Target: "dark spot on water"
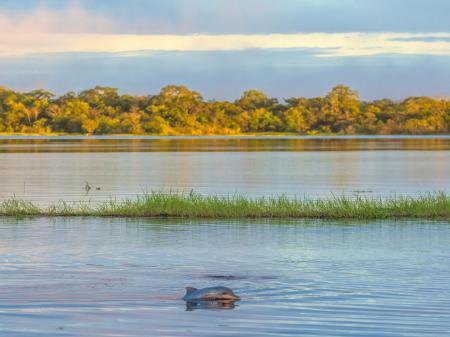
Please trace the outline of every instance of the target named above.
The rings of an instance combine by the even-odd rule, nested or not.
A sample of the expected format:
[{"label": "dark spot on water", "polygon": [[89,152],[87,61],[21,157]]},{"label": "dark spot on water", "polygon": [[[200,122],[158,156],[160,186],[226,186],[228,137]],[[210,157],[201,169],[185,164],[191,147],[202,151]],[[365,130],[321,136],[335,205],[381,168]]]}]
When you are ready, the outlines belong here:
[{"label": "dark spot on water", "polygon": [[228,281],[237,280],[243,280],[248,278],[246,277],[241,276],[225,275],[205,275],[204,278],[215,280],[224,280]]},{"label": "dark spot on water", "polygon": [[257,277],[257,279],[264,280],[275,280],[279,278],[275,276],[260,276],[262,277]]},{"label": "dark spot on water", "polygon": [[146,266],[137,264],[125,263],[127,264],[123,264],[124,267],[135,268],[143,268]]},{"label": "dark spot on water", "polygon": [[226,275],[204,275],[203,278],[215,280],[222,280],[226,281],[243,280],[251,279],[262,280],[274,280],[279,278],[275,276],[262,276],[250,277],[246,276]]}]

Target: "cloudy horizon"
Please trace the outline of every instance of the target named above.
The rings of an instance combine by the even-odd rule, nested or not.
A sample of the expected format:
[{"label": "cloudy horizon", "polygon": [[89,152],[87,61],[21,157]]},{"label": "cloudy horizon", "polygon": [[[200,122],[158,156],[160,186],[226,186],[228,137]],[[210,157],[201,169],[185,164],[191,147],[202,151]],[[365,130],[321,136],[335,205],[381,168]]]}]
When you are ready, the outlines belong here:
[{"label": "cloudy horizon", "polygon": [[213,2],[202,0],[141,0],[55,1],[24,0],[0,2],[0,61],[1,85],[22,91],[43,88],[59,94],[72,90],[77,91],[98,85],[118,87],[121,91],[136,94],[155,93],[166,84],[183,84],[201,92],[209,99],[234,99],[245,90],[253,88],[262,90],[275,97],[305,96],[321,96],[333,86],[341,83],[351,86],[367,99],[388,97],[398,99],[409,96],[428,95],[450,95],[448,80],[450,76],[450,30],[445,13],[450,12],[450,2],[438,0],[427,1],[411,0],[378,1],[376,5],[353,0],[284,0],[282,4],[272,0],[218,0]]}]

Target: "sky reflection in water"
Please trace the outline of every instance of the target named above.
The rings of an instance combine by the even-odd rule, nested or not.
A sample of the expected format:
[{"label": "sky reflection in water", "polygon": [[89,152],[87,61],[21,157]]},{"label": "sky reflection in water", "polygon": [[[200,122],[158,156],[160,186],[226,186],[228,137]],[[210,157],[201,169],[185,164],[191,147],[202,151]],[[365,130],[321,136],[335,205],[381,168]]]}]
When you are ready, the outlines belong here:
[{"label": "sky reflection in water", "polygon": [[[450,275],[448,264],[450,257],[450,223],[398,222],[345,223],[312,221],[269,222],[188,222],[111,219],[0,219],[0,332],[6,336],[86,335],[91,336],[119,335],[128,336],[286,336],[290,335],[317,336],[445,336],[450,329]],[[230,311],[222,308],[188,307],[182,299],[185,286],[206,287],[219,285],[228,286],[243,298]]]},{"label": "sky reflection in water", "polygon": [[[177,190],[188,191],[192,189],[205,194],[230,194],[239,193],[248,196],[277,195],[282,194],[315,197],[321,197],[339,194],[387,196],[393,194],[414,195],[437,191],[450,192],[450,138],[382,138],[359,137],[355,139],[239,138],[224,139],[218,138],[197,138],[177,139],[171,138],[127,139],[6,139],[0,140],[0,200],[15,196],[44,204],[64,199],[70,201],[96,201],[130,197],[152,190]],[[87,195],[85,189],[86,181],[93,187]]]}]

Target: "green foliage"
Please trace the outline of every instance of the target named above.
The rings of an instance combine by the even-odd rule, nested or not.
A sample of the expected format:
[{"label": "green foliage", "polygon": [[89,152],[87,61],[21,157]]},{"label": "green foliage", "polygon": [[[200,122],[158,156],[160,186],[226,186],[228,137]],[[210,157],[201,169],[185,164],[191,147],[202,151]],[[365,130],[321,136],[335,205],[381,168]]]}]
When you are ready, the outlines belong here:
[{"label": "green foliage", "polygon": [[0,203],[0,216],[72,216],[155,217],[208,218],[219,219],[228,218],[243,219],[300,218],[349,219],[434,219],[442,218],[450,219],[450,196],[443,193],[427,194],[417,198],[407,197],[393,197],[385,199],[359,196],[354,198],[345,196],[341,196],[325,199],[290,198],[286,196],[274,197],[264,197],[253,199],[238,195],[228,196],[204,196],[191,191],[190,193],[173,193],[154,192],[142,195],[133,200],[129,199],[121,201],[110,201],[99,203],[70,203],[62,201],[45,208],[41,208],[29,202],[13,199]]},{"label": "green foliage", "polygon": [[307,98],[301,97],[290,98],[281,103],[275,98],[268,97],[265,93],[253,90],[246,91],[236,102],[216,101],[205,101],[200,94],[185,87],[172,85],[163,88],[158,95],[141,96],[121,95],[117,88],[99,87],[78,93],[70,92],[60,97],[56,97],[51,93],[44,90],[35,90],[28,93],[20,93],[0,87],[0,133],[22,133],[45,134],[51,133],[98,134],[210,135],[215,134],[227,135],[245,133],[274,132],[288,132],[302,134],[448,134],[450,130],[450,101],[425,97],[411,97],[399,103],[386,99],[369,102],[361,101],[357,92],[343,85],[336,86],[324,97]]}]

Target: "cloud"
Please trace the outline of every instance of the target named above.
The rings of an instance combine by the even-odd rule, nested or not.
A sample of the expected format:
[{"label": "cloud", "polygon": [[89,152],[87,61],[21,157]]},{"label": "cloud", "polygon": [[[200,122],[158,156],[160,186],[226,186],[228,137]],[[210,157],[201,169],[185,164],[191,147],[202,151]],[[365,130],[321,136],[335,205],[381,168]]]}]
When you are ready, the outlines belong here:
[{"label": "cloud", "polygon": [[66,33],[70,34],[85,33],[108,33],[114,29],[115,24],[111,18],[99,15],[92,15],[85,8],[78,6],[74,1],[71,5],[58,10],[44,7],[40,7],[31,12],[20,13],[0,12],[0,41],[8,37],[13,38],[24,39],[27,35],[34,36],[38,34]]},{"label": "cloud", "polygon": [[0,33],[0,54],[4,56],[35,54],[85,52],[83,53],[121,53],[125,56],[138,51],[238,51],[252,49],[310,49],[317,50],[317,56],[324,57],[335,57],[368,56],[387,54],[422,55],[450,55],[450,41],[445,41],[450,37],[450,33],[421,34],[401,33],[337,33],[333,34],[321,33],[302,34],[232,35],[210,35],[206,34],[184,35],[153,35],[68,33],[40,32],[33,32],[13,34]]},{"label": "cloud", "polygon": [[207,32],[213,34],[248,34],[314,32],[349,32],[353,31],[370,32],[426,32],[449,31],[448,16],[450,9],[450,0],[381,0],[371,1],[349,0],[146,0],[3,0],[0,3],[0,11],[8,11],[12,13],[32,12],[43,7],[59,12],[68,6],[75,4],[92,14],[106,16],[112,20],[121,33],[148,34],[192,34],[200,32]]},{"label": "cloud", "polygon": [[178,34],[141,34],[123,33],[123,22],[118,22],[109,17],[96,14],[74,4],[70,6],[66,6],[59,9],[38,8],[25,14],[0,12],[0,56],[18,56],[38,54],[67,53],[112,53],[122,57],[136,56],[143,52],[160,51],[190,52],[207,51],[238,51],[256,49],[280,49],[284,50],[295,49],[306,49],[314,52],[317,57],[336,57],[369,56],[388,54],[411,55],[450,55],[450,32],[434,33],[381,33],[373,32],[305,33],[263,34],[192,34],[188,35]]},{"label": "cloud", "polygon": [[117,87],[124,93],[143,95],[158,93],[161,87],[171,84],[182,84],[202,93],[206,99],[237,99],[245,89],[260,89],[275,97],[322,96],[337,84],[346,84],[359,91],[363,99],[376,99],[385,97],[400,99],[410,96],[433,96],[441,93],[446,96],[450,95],[448,83],[450,76],[450,58],[446,56],[415,56],[395,55],[325,59],[314,57],[303,50],[246,50],[237,52],[232,51],[216,52],[156,52],[147,57],[130,58],[104,54],[64,54],[29,56],[17,58],[1,58],[0,63],[1,85],[14,89],[27,92],[37,88],[43,88],[58,94],[63,94],[68,91],[79,91],[99,85]]}]

